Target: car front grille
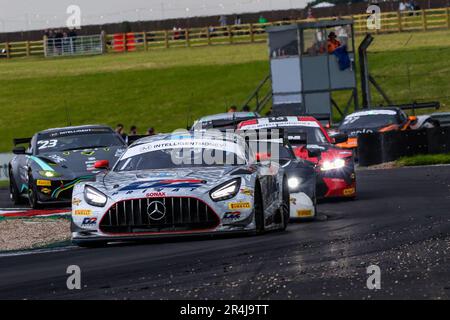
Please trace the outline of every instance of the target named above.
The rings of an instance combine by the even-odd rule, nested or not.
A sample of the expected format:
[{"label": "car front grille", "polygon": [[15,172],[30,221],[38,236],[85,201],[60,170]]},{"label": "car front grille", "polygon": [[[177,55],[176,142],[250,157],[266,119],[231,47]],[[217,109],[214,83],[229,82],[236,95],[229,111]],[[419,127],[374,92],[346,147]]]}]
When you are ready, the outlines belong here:
[{"label": "car front grille", "polygon": [[178,232],[209,229],[215,228],[220,222],[219,218],[211,208],[205,203],[199,199],[184,197],[164,197],[162,198],[151,198],[126,200],[115,203],[106,213],[100,223],[100,231],[107,233],[137,233],[170,232]]}]

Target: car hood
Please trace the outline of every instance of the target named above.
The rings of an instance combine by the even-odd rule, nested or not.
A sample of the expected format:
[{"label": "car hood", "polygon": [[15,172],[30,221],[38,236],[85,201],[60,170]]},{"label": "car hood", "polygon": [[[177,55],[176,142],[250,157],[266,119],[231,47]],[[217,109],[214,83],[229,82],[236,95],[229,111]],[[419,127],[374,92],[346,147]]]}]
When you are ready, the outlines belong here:
[{"label": "car hood", "polygon": [[242,167],[205,167],[201,168],[185,168],[157,170],[145,170],[126,172],[112,172],[98,175],[94,186],[101,191],[108,193],[126,193],[130,194],[139,191],[145,193],[149,191],[176,190],[196,190],[200,191],[204,190],[208,190],[217,185],[233,178],[232,173]]},{"label": "car hood", "polygon": [[[98,160],[108,160],[112,166],[125,150],[125,147],[117,147],[97,148],[91,149],[77,150],[61,152],[55,152],[43,153],[33,158],[37,163],[44,170],[47,166],[42,167],[43,163],[45,164],[65,177],[76,177],[84,175],[95,174],[99,172],[94,167],[95,162]],[[36,161],[37,158],[43,162]]]}]

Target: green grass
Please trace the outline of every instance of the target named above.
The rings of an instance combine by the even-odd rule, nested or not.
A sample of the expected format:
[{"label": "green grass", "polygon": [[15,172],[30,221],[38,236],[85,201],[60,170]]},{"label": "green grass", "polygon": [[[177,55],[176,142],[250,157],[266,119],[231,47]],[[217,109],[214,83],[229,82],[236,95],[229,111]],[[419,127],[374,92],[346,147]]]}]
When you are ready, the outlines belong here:
[{"label": "green grass", "polygon": [[414,166],[429,165],[446,164],[450,164],[450,154],[437,154],[433,155],[418,155],[410,157],[404,157],[396,161],[397,166]]},{"label": "green grass", "polygon": [[1,180],[3,181],[0,181],[0,188],[4,188],[9,187],[9,180],[4,180],[6,181]]},{"label": "green grass", "polygon": [[[0,151],[10,151],[12,138],[30,136],[40,129],[68,125],[67,108],[71,124],[103,123],[113,126],[120,122],[127,126],[136,125],[143,134],[150,125],[162,132],[186,127],[187,122],[203,115],[225,111],[231,104],[241,105],[258,84],[269,72],[266,44],[241,45],[188,48],[181,48],[124,54],[111,54],[103,56],[59,59],[25,58],[0,61],[0,144]],[[429,33],[393,34],[376,36],[370,55],[370,66],[373,74],[396,103],[427,100],[439,97],[445,108],[450,107],[450,99],[446,96],[450,88],[447,75],[450,70],[450,31],[438,31]],[[407,77],[408,64],[413,75],[410,84]],[[341,102],[348,98],[338,94],[336,99]],[[381,98],[374,93],[374,102],[381,102]]]}]

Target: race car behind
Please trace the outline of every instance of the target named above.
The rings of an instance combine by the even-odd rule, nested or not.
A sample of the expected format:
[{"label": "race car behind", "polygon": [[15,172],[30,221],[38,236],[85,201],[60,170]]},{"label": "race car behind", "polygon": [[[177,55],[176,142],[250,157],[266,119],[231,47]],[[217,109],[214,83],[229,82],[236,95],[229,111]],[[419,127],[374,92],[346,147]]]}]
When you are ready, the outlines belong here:
[{"label": "race car behind", "polygon": [[[36,208],[51,204],[67,205],[71,203],[73,186],[78,182],[92,179],[99,170],[94,168],[95,162],[99,159],[107,159],[113,164],[125,150],[125,143],[121,136],[113,131],[110,127],[97,125],[87,125],[50,129],[36,133],[32,138],[18,139],[13,140],[16,146],[13,151],[15,155],[9,164],[10,190],[10,198],[14,204],[19,204],[27,199],[32,208]],[[20,145],[27,144],[27,148]]]},{"label": "race car behind", "polygon": [[356,149],[358,145],[357,141],[358,135],[366,133],[413,130],[418,130],[424,128],[431,128],[439,126],[439,122],[427,115],[421,116],[408,116],[401,108],[392,108],[385,107],[381,108],[375,108],[363,110],[347,115],[337,129],[337,130],[330,129],[328,133],[332,136],[336,134],[348,134],[348,139],[346,142],[338,144],[337,146],[348,149]]},{"label": "race car behind", "polygon": [[284,130],[287,134],[294,151],[295,155],[299,158],[314,162],[317,166],[317,197],[322,198],[356,198],[356,178],[354,161],[352,152],[335,146],[335,143],[339,143],[346,140],[346,135],[337,136],[333,139],[329,137],[326,131],[318,120],[312,117],[294,116],[282,117],[262,118],[245,121],[239,124],[238,130],[255,130],[279,128]]},{"label": "race car behind", "polygon": [[230,112],[228,113],[224,113],[206,116],[195,121],[192,127],[193,131],[207,130],[216,129],[222,131],[229,129],[236,129],[237,125],[241,122],[246,120],[258,118],[259,114],[255,112]]}]

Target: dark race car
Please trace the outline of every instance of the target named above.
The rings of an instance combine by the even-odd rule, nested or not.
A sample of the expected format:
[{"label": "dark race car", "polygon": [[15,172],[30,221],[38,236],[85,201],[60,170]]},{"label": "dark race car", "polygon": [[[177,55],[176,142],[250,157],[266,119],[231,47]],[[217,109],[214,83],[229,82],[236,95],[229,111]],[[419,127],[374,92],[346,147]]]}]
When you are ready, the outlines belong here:
[{"label": "dark race car", "polygon": [[236,129],[238,124],[243,121],[258,118],[259,114],[255,112],[236,112],[232,113],[225,113],[206,116],[196,121],[192,127],[192,130],[196,131],[216,129],[222,131],[229,129]]},{"label": "dark race car", "polygon": [[[126,147],[122,138],[109,127],[96,125],[69,127],[45,130],[36,134],[31,138],[13,140],[16,146],[12,152],[16,155],[9,164],[10,188],[10,197],[14,204],[19,204],[27,198],[32,208],[37,208],[47,204],[70,204],[74,185],[78,182],[93,179],[98,170],[93,167],[97,159],[105,159],[113,163],[122,155]],[[28,148],[16,145],[28,143]]]},{"label": "dark race car", "polygon": [[309,160],[317,165],[317,197],[322,198],[332,198],[336,197],[353,198],[356,196],[356,179],[354,161],[352,152],[336,147],[335,143],[346,141],[346,135],[337,136],[333,139],[329,137],[327,133],[319,121],[312,117],[305,117],[289,116],[287,117],[261,118],[242,122],[238,127],[239,130],[258,130],[265,129],[282,128],[287,134],[296,156],[302,159]]},{"label": "dark race car", "polygon": [[329,133],[332,137],[335,134],[343,133],[348,135],[348,140],[345,142],[337,145],[340,147],[348,149],[356,149],[358,145],[357,140],[359,134],[381,132],[415,130],[426,128],[439,127],[439,122],[434,119],[430,116],[408,116],[401,108],[391,108],[385,107],[383,108],[376,108],[355,112],[346,116],[340,125],[337,130],[330,130]]}]

